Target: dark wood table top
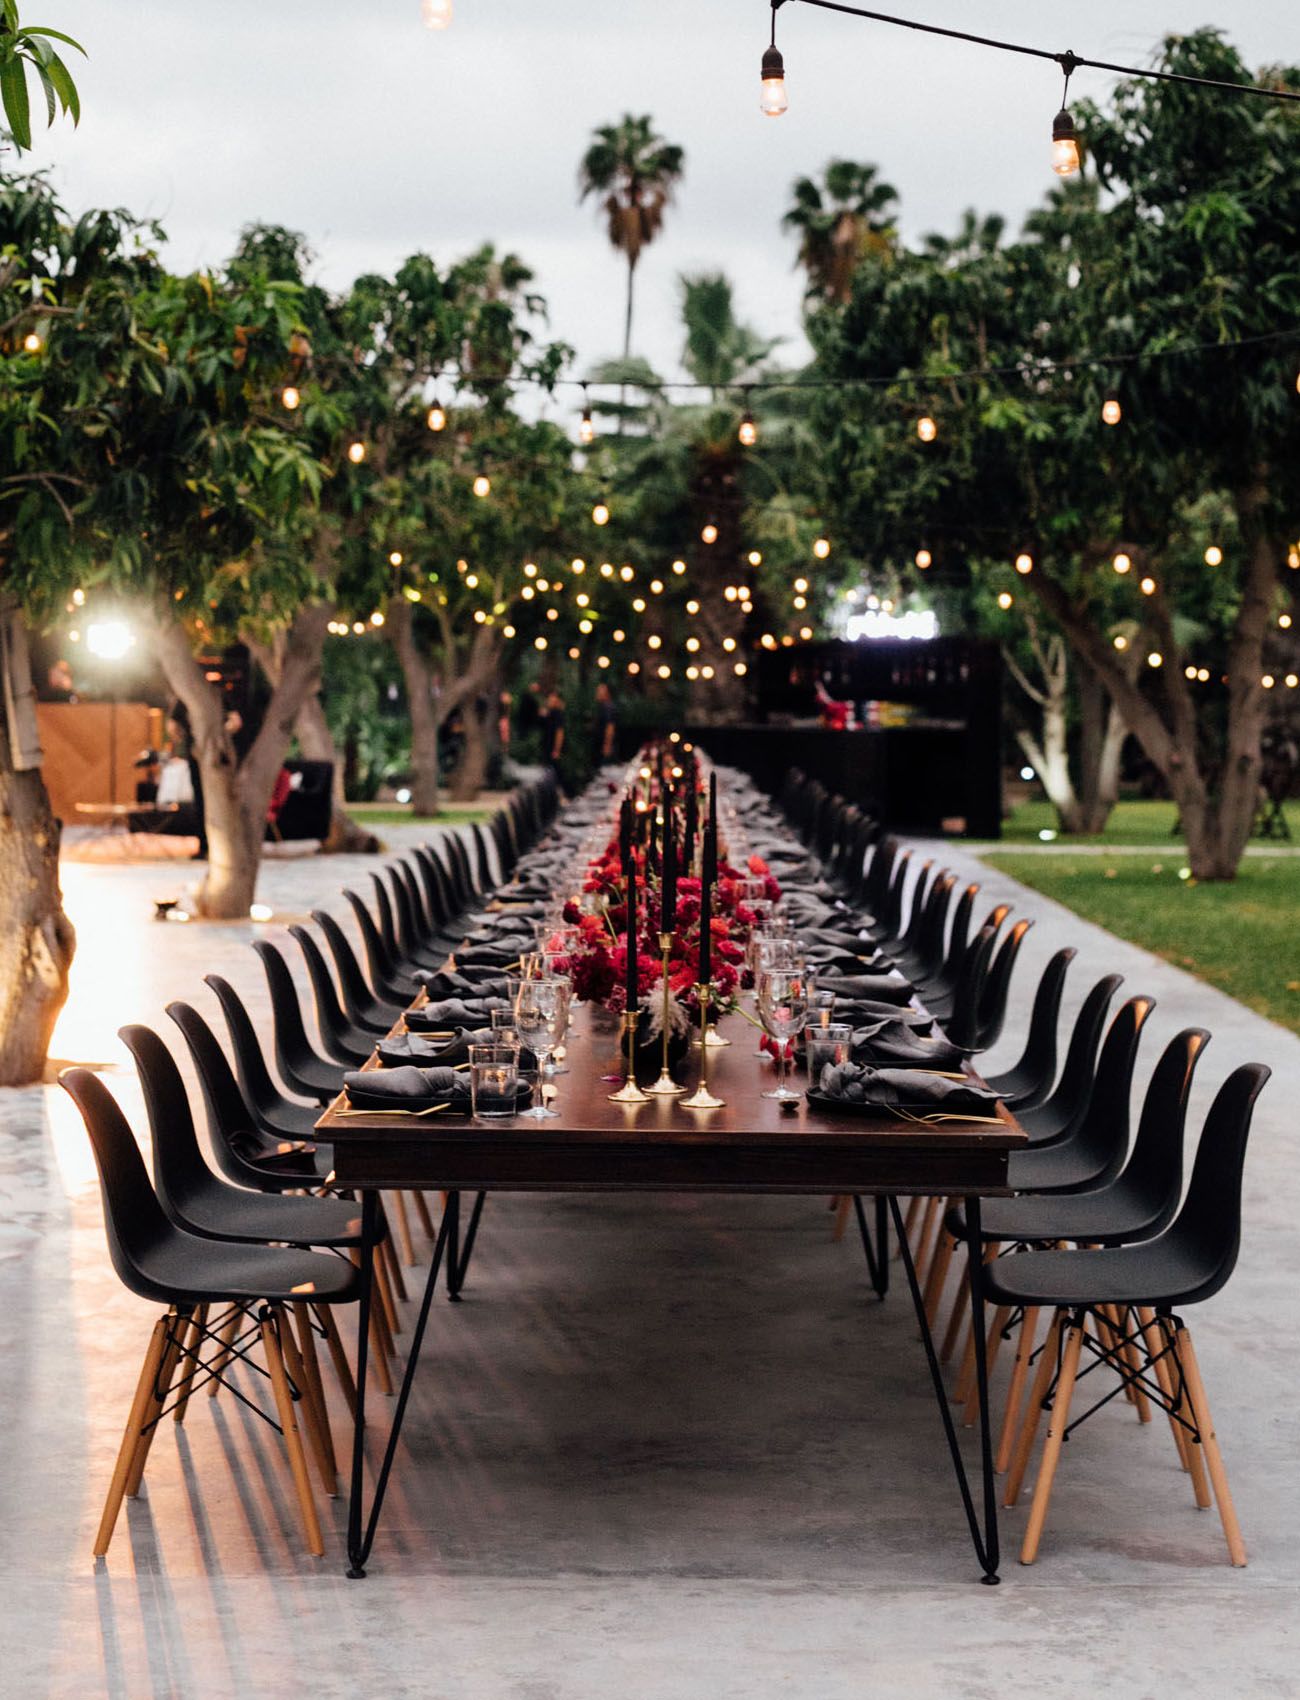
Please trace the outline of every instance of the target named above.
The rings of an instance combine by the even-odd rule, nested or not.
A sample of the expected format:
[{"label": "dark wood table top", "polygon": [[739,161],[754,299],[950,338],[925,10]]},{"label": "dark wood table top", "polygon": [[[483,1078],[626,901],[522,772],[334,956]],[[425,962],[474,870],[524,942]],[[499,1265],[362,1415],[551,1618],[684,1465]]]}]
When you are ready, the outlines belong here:
[{"label": "dark wood table top", "polygon": [[[341,1094],[316,1124],[319,1137],[333,1143],[338,1183],[358,1187],[488,1190],[692,1190],[752,1192],[1006,1193],[1007,1154],[1025,1144],[1026,1136],[1003,1106],[995,1120],[922,1123],[885,1115],[827,1114],[801,1100],[792,1111],[761,1095],[775,1079],[772,1063],[754,1058],[757,1030],[737,1015],[719,1025],[731,1046],[710,1051],[709,1085],[725,1104],[714,1110],[688,1110],[679,1097],[629,1107],[608,1100],[616,1085],[618,1035],[585,1006],[576,1006],[566,1041],[568,1070],[555,1080],[558,1120],[481,1123],[451,1111],[423,1119],[398,1112],[351,1112]],[[699,1051],[694,1048],[675,1074],[692,1091],[699,1077]]]}]

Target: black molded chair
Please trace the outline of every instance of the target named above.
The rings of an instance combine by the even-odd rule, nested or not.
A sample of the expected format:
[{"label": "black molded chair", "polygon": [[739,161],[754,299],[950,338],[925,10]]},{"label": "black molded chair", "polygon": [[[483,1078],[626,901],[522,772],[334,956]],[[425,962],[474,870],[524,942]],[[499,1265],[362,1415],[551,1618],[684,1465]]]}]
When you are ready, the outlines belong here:
[{"label": "black molded chair", "polygon": [[[324,1445],[316,1401],[294,1335],[288,1307],[309,1295],[315,1305],[352,1303],[358,1296],[358,1275],[350,1261],[318,1252],[219,1242],[188,1233],[170,1222],[151,1185],[136,1141],[118,1105],[101,1080],[84,1068],[65,1070],[60,1080],[83,1115],[99,1171],[110,1256],[121,1281],[138,1296],[169,1307],[153,1328],[94,1544],[96,1558],[106,1555],[124,1495],[133,1497],[139,1490],[152,1441],[168,1408],[182,1421],[192,1391],[212,1376],[224,1378],[232,1362],[248,1358],[254,1340],[260,1338],[293,1477],[308,1550],[320,1557],[324,1549],[296,1409],[300,1405],[319,1465]],[[229,1315],[243,1328],[228,1344],[223,1337]],[[258,1414],[273,1420],[241,1392],[240,1397]]]},{"label": "black molded chair", "polygon": [[1122,982],[1122,976],[1113,973],[1098,980],[1087,994],[1076,1017],[1060,1078],[1049,1096],[1040,1104],[1025,1106],[1018,1111],[1017,1119],[1029,1138],[1032,1149],[1058,1142],[1076,1133],[1087,1111],[1096,1072],[1097,1055],[1109,1007]]},{"label": "black molded chair", "polygon": [[395,962],[365,901],[359,893],[347,887],[343,895],[352,908],[361,934],[370,983],[375,996],[385,1004],[396,1005],[399,1011],[408,1007],[416,992],[409,970]]},{"label": "black molded chair", "polygon": [[373,1053],[377,1036],[362,1029],[348,1020],[323,955],[309,931],[295,922],[288,930],[302,952],[312,987],[320,1039],[330,1057],[350,1067],[360,1067]]},{"label": "black molded chair", "polygon": [[[991,1048],[1000,1035],[1004,1023],[1012,972],[1025,936],[1034,923],[1026,917],[1014,924],[993,955],[988,956],[986,969],[973,989],[968,1002],[965,996],[955,999],[955,1013],[945,1030],[952,1042],[972,1055]],[[981,936],[996,937],[992,928],[986,928]]]},{"label": "black molded chair", "polygon": [[1067,972],[1077,953],[1074,947],[1063,947],[1053,955],[1043,973],[1036,991],[1024,1049],[1018,1061],[1000,1074],[986,1078],[986,1083],[1014,1112],[1029,1109],[1045,1101],[1050,1094],[1056,1077],[1059,1014]]},{"label": "black molded chair", "polygon": [[378,997],[367,983],[352,947],[337,920],[325,910],[312,910],[312,918],[324,934],[335,964],[345,1011],[350,1022],[361,1031],[371,1033],[378,1037],[387,1035],[404,1011],[405,1004]]},{"label": "black molded chair", "polygon": [[1177,1311],[1215,1296],[1231,1277],[1240,1247],[1242,1174],[1254,1106],[1271,1071],[1258,1063],[1240,1066],[1223,1083],[1209,1111],[1199,1143],[1186,1200],[1166,1231],[1143,1243],[1096,1250],[1030,1251],[989,1265],[986,1286],[995,1303],[1010,1308],[1052,1308],[1054,1317],[1006,1489],[1006,1503],[1015,1503],[1043,1408],[1052,1411],[1020,1557],[1028,1565],[1037,1555],[1062,1445],[1071,1428],[1070,1411],[1084,1351],[1092,1361],[1083,1374],[1104,1364],[1117,1373],[1123,1386],[1137,1384],[1168,1413],[1181,1459],[1191,1474],[1197,1505],[1208,1509],[1212,1487],[1233,1566],[1244,1566],[1246,1554],[1191,1336]]},{"label": "black molded chair", "polygon": [[342,1089],[346,1069],[344,1065],[321,1057],[311,1045],[304,1027],[299,997],[288,966],[278,948],[266,940],[256,939],[252,947],[263,963],[272,1002],[274,1048],[278,1071],[289,1090],[303,1097],[315,1097],[320,1104],[327,1105]]},{"label": "black molded chair", "polygon": [[203,978],[217,996],[226,1022],[241,1092],[262,1131],[277,1140],[313,1140],[320,1110],[314,1105],[297,1102],[287,1097],[272,1081],[254,1025],[245,1006],[232,986],[221,975],[209,974]]}]

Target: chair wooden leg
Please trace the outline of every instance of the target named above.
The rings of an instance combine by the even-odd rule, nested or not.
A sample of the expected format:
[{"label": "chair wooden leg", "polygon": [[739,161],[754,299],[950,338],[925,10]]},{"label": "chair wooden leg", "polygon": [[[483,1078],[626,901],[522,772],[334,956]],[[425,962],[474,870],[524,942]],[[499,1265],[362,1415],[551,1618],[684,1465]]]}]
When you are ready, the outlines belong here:
[{"label": "chair wooden leg", "polygon": [[396,1232],[402,1259],[406,1267],[413,1267],[417,1263],[411,1231],[410,1222],[404,1193],[399,1190],[390,1195],[393,1201]]},{"label": "chair wooden leg", "polygon": [[197,1308],[188,1332],[182,1372],[178,1385],[178,1396],[173,1415],[176,1424],[183,1424],[194,1379],[201,1366],[200,1357],[209,1306],[202,1305]]},{"label": "chair wooden leg", "polygon": [[1120,1349],[1130,1380],[1129,1385],[1139,1420],[1145,1424],[1152,1421],[1150,1401],[1140,1379],[1142,1368],[1141,1357],[1136,1342],[1130,1337],[1133,1331],[1129,1318],[1135,1314],[1120,1306],[1118,1317],[1124,1343]]},{"label": "chair wooden leg", "polygon": [[[389,1360],[393,1352],[393,1344],[387,1329],[383,1301],[383,1291],[379,1277],[380,1263],[376,1246],[372,1267],[373,1299],[370,1307],[369,1326],[369,1348],[368,1358],[376,1381],[383,1395],[391,1395],[393,1391]],[[360,1254],[353,1251],[350,1255],[353,1262],[359,1266]]]},{"label": "chair wooden leg", "polygon": [[[913,1244],[913,1236],[924,1201],[921,1195],[913,1195],[909,1202],[904,1223],[904,1236],[907,1240],[910,1249]],[[901,1244],[895,1249],[894,1256],[901,1259],[902,1253]]]},{"label": "chair wooden leg", "polygon": [[[1011,1313],[1009,1307],[1000,1306],[994,1313],[988,1329],[986,1341],[986,1375],[991,1378],[997,1356]],[[962,1416],[963,1426],[972,1427],[977,1422],[979,1410],[978,1386],[973,1378]]]},{"label": "chair wooden leg", "polygon": [[179,1317],[173,1312],[169,1333],[148,1406],[144,1415],[139,1443],[129,1471],[125,1490],[127,1497],[133,1498],[138,1494],[149,1454],[159,1426],[158,1420],[166,1404],[181,1355],[181,1342],[188,1330],[188,1319]]},{"label": "chair wooden leg", "polygon": [[835,1213],[832,1228],[832,1242],[837,1243],[842,1242],[852,1206],[852,1194],[842,1194],[837,1196],[834,1202]]},{"label": "chair wooden leg", "polygon": [[321,1375],[311,1313],[306,1304],[298,1303],[293,1306],[294,1331],[304,1375],[315,1407],[330,1473],[337,1478],[338,1467]]},{"label": "chair wooden leg", "polygon": [[[960,1370],[953,1396],[955,1402],[965,1405],[975,1387],[975,1324],[974,1307],[969,1305],[970,1312]],[[988,1263],[997,1256],[997,1244],[988,1244],[983,1250],[983,1262]],[[970,1292],[967,1287],[967,1299]]]},{"label": "chair wooden leg", "polygon": [[1183,1326],[1175,1332],[1175,1349],[1189,1397],[1197,1432],[1191,1443],[1193,1450],[1198,1448],[1203,1452],[1233,1567],[1245,1567],[1247,1556],[1197,1359],[1189,1331]]},{"label": "chair wooden leg", "polygon": [[1060,1311],[1054,1314],[1040,1358],[1038,1369],[1012,1459],[1003,1501],[1005,1507],[1012,1507],[1017,1501],[1043,1409],[1043,1404],[1055,1373],[1056,1357],[1062,1323]]},{"label": "chair wooden leg", "polygon": [[342,1390],[351,1417],[355,1420],[356,1404],[356,1387],[352,1371],[338,1329],[332,1306],[321,1304],[316,1313],[323,1328],[336,1376]]},{"label": "chair wooden leg", "polygon": [[437,1233],[424,1192],[418,1190],[412,1193],[412,1197],[422,1230],[430,1241],[436,1241]]},{"label": "chair wooden leg", "polygon": [[937,1221],[941,1223],[942,1199],[932,1196],[926,1200],[924,1213],[914,1249],[914,1266],[918,1281],[923,1287],[928,1278],[931,1255],[931,1237]]},{"label": "chair wooden leg", "polygon": [[941,1363],[947,1364],[953,1356],[969,1306],[970,1293],[969,1270],[963,1267],[960,1277],[948,1323],[939,1353]]},{"label": "chair wooden leg", "polygon": [[[393,1240],[391,1232],[385,1234],[377,1249],[382,1255],[391,1289],[392,1297],[399,1303],[406,1302],[408,1294],[400,1263],[393,1249]],[[400,1323],[395,1310],[391,1320],[393,1333],[400,1332]]]},{"label": "chair wooden leg", "polygon": [[1035,1561],[1047,1513],[1053,1482],[1066,1432],[1082,1344],[1082,1329],[1077,1319],[1072,1318],[1066,1330],[1062,1363],[1044,1448],[1020,1555],[1021,1564],[1028,1565]]},{"label": "chair wooden leg", "polygon": [[154,1389],[167,1338],[170,1312],[156,1322],[147,1348],[92,1551],[97,1559],[106,1555],[125,1492],[127,1480],[141,1439],[146,1412],[153,1400]]},{"label": "chair wooden leg", "polygon": [[938,1311],[957,1242],[954,1236],[941,1226],[940,1236],[930,1266],[923,1297],[924,1307],[928,1325],[933,1330],[936,1324]]},{"label": "chair wooden leg", "polygon": [[1024,1313],[1018,1338],[1017,1350],[1007,1394],[1006,1407],[995,1460],[995,1473],[1004,1474],[1008,1467],[1015,1438],[1016,1426],[1033,1351],[1038,1312],[1037,1307],[1029,1307]]},{"label": "chair wooden leg", "polygon": [[301,1436],[280,1347],[280,1330],[283,1323],[283,1311],[273,1306],[273,1316],[261,1319],[261,1332],[264,1350],[294,1482],[308,1550],[315,1556],[323,1556],[324,1548]]},{"label": "chair wooden leg", "polygon": [[215,1356],[212,1366],[213,1376],[208,1385],[208,1396],[215,1399],[220,1389],[220,1373],[230,1363],[233,1353],[231,1349],[240,1324],[244,1319],[244,1313],[236,1308],[221,1332],[221,1349]]},{"label": "chair wooden leg", "polygon": [[300,1430],[305,1430],[306,1438],[322,1485],[328,1497],[337,1497],[337,1468],[331,1457],[331,1449],[327,1444],[313,1390],[303,1361],[299,1344],[288,1311],[281,1310],[279,1342],[292,1397],[293,1389],[297,1390],[296,1406],[300,1416]]},{"label": "chair wooden leg", "polygon": [[1170,1427],[1182,1469],[1189,1472],[1188,1439],[1186,1431],[1175,1415],[1176,1397],[1174,1383],[1164,1351],[1164,1343],[1155,1321],[1154,1311],[1149,1307],[1142,1307],[1137,1312],[1147,1353],[1152,1361],[1155,1378],[1165,1399]]},{"label": "chair wooden leg", "polygon": [[390,1241],[384,1241],[376,1246],[374,1260],[374,1281],[385,1330],[390,1340],[389,1353],[393,1352],[392,1340],[401,1330],[401,1322],[397,1307],[397,1281],[401,1279],[396,1260],[392,1253]]}]

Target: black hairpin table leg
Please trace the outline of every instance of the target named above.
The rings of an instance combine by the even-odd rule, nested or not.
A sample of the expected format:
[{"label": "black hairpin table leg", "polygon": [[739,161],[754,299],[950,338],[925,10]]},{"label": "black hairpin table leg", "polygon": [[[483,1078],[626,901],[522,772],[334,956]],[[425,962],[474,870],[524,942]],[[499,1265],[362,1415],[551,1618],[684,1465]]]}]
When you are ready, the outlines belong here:
[{"label": "black hairpin table leg", "polygon": [[459,1194],[452,1194],[451,1198],[456,1201],[456,1214],[453,1225],[455,1237],[449,1244],[447,1274],[448,1299],[456,1302],[460,1299],[472,1255],[485,1200],[487,1194],[481,1191],[476,1196],[465,1232],[463,1248],[460,1244]]},{"label": "black hairpin table leg", "polygon": [[986,1585],[998,1585],[1000,1553],[988,1392],[983,1289],[983,1254],[979,1197],[966,1197],[963,1207],[966,1221],[979,1414],[983,1503],[983,1517],[977,1512],[926,1315],[924,1302],[896,1198],[888,1199],[946,1437],[976,1553],[983,1572],[981,1579]]},{"label": "black hairpin table leg", "polygon": [[366,1563],[371,1552],[413,1382],[433,1296],[447,1246],[452,1209],[452,1194],[441,1222],[393,1416],[392,1424],[373,1492],[368,1519],[363,1510],[366,1369],[373,1258],[377,1227],[377,1194],[371,1189],[363,1193],[361,1284],[357,1381],[348,1529],[349,1578],[364,1578]]}]

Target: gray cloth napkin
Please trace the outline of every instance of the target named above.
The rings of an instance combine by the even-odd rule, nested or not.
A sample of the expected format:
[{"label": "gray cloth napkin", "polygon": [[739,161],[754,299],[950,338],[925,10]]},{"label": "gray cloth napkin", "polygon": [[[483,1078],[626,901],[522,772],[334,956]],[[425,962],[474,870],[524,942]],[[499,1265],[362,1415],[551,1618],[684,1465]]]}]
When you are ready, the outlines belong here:
[{"label": "gray cloth napkin", "polygon": [[994,1115],[998,1101],[992,1092],[969,1083],[949,1080],[941,1076],[907,1068],[875,1068],[865,1064],[827,1064],[823,1069],[818,1088],[824,1097],[883,1108],[936,1109],[955,1115]]}]

